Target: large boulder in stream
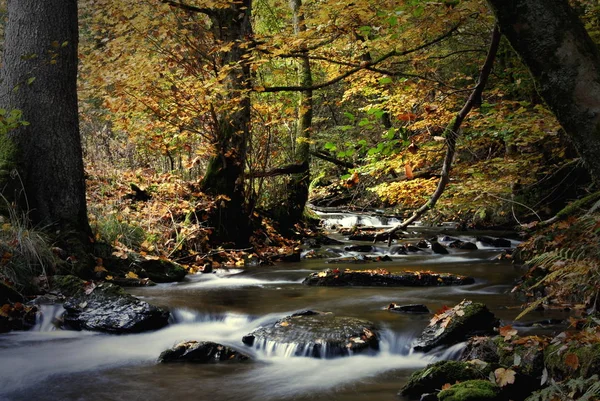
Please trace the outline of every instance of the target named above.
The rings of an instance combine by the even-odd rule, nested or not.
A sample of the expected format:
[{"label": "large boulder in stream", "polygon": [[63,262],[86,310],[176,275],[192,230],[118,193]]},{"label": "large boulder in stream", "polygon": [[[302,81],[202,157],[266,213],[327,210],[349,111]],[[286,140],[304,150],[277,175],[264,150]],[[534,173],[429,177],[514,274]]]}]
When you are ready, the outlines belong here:
[{"label": "large boulder in stream", "polygon": [[96,284],[88,282],[85,286],[81,285],[82,290],[64,303],[65,313],[63,317],[65,327],[77,330],[84,330],[99,331],[119,334],[140,332],[162,328],[168,324],[169,312],[140,300],[127,293],[119,286],[109,283]]},{"label": "large boulder in stream", "polygon": [[385,286],[389,287],[404,286],[435,286],[462,285],[474,283],[474,279],[470,277],[445,273],[439,273],[428,271],[405,271],[401,273],[393,274],[384,269],[368,270],[359,271],[347,269],[342,271],[338,269],[327,269],[327,270],[310,274],[302,283],[311,286]]},{"label": "large boulder in stream", "polygon": [[309,310],[294,314],[286,317],[269,326],[260,327],[241,339],[247,346],[254,346],[260,349],[279,349],[288,354],[321,358],[328,357],[347,356],[356,353],[379,349],[379,337],[378,330],[372,322],[352,317],[339,317],[331,313],[319,312]]},{"label": "large boulder in stream", "polygon": [[455,306],[435,315],[423,332],[413,345],[414,350],[425,352],[440,346],[450,346],[466,340],[475,335],[481,335],[492,334],[499,323],[498,319],[488,309],[484,304],[473,302],[468,300],[464,300]]},{"label": "large boulder in stream", "polygon": [[158,361],[162,363],[183,362],[198,363],[235,362],[246,361],[250,359],[248,356],[227,346],[212,342],[204,341],[200,342],[196,341],[186,341],[175,345],[170,349],[163,351],[159,357]]}]

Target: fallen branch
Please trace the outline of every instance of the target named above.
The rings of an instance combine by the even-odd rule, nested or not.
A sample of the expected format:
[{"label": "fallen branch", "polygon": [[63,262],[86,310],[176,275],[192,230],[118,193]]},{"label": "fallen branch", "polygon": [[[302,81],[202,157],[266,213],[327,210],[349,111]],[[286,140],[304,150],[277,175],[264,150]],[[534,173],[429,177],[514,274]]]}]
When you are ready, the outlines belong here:
[{"label": "fallen branch", "polygon": [[414,212],[412,216],[401,223],[375,236],[374,243],[384,238],[388,238],[388,246],[391,245],[392,234],[407,227],[426,212],[434,207],[436,203],[443,193],[450,177],[449,174],[454,156],[459,129],[463,121],[476,103],[481,97],[484,88],[491,72],[493,64],[498,48],[501,36],[498,26],[495,25],[492,33],[492,37],[489,49],[483,66],[481,70],[477,84],[463,107],[449,124],[445,130],[444,135],[446,139],[447,148],[441,172],[441,178],[435,191],[431,196],[430,200]]},{"label": "fallen branch", "polygon": [[348,162],[337,159],[332,156],[320,151],[312,151],[309,153],[313,156],[318,158],[329,162],[336,165],[347,169],[351,169],[357,167],[352,163]]}]

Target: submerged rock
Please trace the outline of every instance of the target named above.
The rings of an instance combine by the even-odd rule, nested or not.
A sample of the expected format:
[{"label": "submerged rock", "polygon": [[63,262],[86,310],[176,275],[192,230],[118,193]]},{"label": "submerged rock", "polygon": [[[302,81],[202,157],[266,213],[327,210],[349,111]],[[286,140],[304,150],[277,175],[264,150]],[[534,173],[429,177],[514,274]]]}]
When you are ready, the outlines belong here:
[{"label": "submerged rock", "polygon": [[456,306],[434,316],[419,338],[415,342],[413,346],[414,350],[419,351],[426,352],[439,346],[449,346],[467,340],[470,336],[489,334],[493,333],[494,329],[499,323],[498,319],[492,314],[484,304],[464,300]]},{"label": "submerged rock", "polygon": [[392,303],[386,308],[393,312],[409,313],[414,314],[426,314],[430,313],[429,309],[425,305],[421,304],[417,304],[399,305]]},{"label": "submerged rock", "polygon": [[506,247],[510,248],[512,245],[511,241],[507,239],[503,238],[495,238],[487,236],[478,236],[476,241],[482,242],[482,243],[496,247]]},{"label": "submerged rock", "polygon": [[443,273],[411,271],[407,271],[397,274],[393,274],[383,269],[362,271],[346,270],[342,271],[338,269],[331,270],[329,269],[316,273],[311,273],[302,283],[306,285],[317,286],[427,286],[463,285],[474,283],[474,279],[470,277],[455,275],[448,273]]},{"label": "submerged rock", "polygon": [[200,342],[196,341],[186,341],[178,344],[170,349],[163,351],[159,357],[158,361],[162,363],[182,362],[201,363],[210,363],[232,361],[239,362],[249,360],[249,356],[231,348],[217,343],[205,341]]},{"label": "submerged rock", "polygon": [[376,252],[377,250],[376,248],[370,245],[350,245],[352,246],[348,246],[344,247],[344,250],[347,251],[360,252],[365,253],[372,252]]},{"label": "submerged rock", "polygon": [[260,349],[268,348],[273,349],[279,348],[285,350],[286,354],[290,353],[297,356],[306,356],[320,358],[327,357],[348,356],[354,353],[365,352],[371,350],[378,350],[379,344],[379,335],[377,329],[373,323],[365,320],[349,317],[339,317],[331,313],[317,312],[309,310],[286,317],[269,326],[261,327],[246,336],[242,340],[247,346],[254,346]]},{"label": "submerged rock", "polygon": [[65,312],[64,317],[64,325],[69,329],[100,331],[119,334],[124,333],[134,333],[162,328],[168,324],[169,312],[151,305],[128,294],[120,287],[109,283],[103,283],[96,286],[93,283],[87,286],[86,290],[67,300],[64,304]]},{"label": "submerged rock", "polygon": [[429,365],[423,369],[416,371],[410,376],[409,380],[400,391],[399,395],[415,398],[432,391],[441,389],[444,384],[475,379],[486,378],[492,370],[492,366],[487,364],[475,364],[466,362],[454,361],[441,361]]}]

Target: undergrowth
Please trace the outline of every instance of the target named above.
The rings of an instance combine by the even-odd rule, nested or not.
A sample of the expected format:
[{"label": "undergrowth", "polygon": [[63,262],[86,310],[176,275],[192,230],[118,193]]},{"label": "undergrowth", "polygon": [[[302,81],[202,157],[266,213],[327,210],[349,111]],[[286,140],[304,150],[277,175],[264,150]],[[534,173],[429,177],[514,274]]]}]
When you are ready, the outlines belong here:
[{"label": "undergrowth", "polygon": [[597,312],[600,305],[600,249],[598,245],[600,241],[600,214],[594,213],[576,217],[572,216],[567,218],[539,231],[521,246],[523,255],[527,258],[525,265],[528,269],[523,282],[519,285],[519,289],[525,292],[528,296],[537,298],[518,316],[520,317],[536,308],[561,308],[566,306],[592,313]]},{"label": "undergrowth", "polygon": [[51,250],[48,237],[43,229],[32,227],[26,214],[18,212],[15,207],[9,204],[7,200],[3,197],[9,217],[1,216],[0,243],[0,279],[15,287],[18,291],[27,293],[35,290],[35,283],[41,281],[35,279],[41,276],[46,276],[49,268],[54,265],[54,256]]}]

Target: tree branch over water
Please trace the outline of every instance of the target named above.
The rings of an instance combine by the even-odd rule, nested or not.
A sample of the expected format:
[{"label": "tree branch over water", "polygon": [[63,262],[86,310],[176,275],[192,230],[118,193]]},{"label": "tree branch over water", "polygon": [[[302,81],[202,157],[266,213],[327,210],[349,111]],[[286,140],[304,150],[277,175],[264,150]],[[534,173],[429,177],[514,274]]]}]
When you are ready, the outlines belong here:
[{"label": "tree branch over water", "polygon": [[459,130],[462,123],[475,104],[481,97],[484,88],[490,75],[500,42],[501,34],[497,25],[495,25],[492,33],[492,37],[488,52],[479,76],[478,82],[462,109],[458,112],[456,116],[450,123],[445,130],[444,135],[446,139],[447,148],[441,172],[441,177],[437,187],[428,202],[415,211],[411,217],[390,229],[376,235],[374,241],[375,242],[384,238],[388,238],[388,246],[391,244],[392,234],[407,227],[428,211],[433,208],[443,193],[449,180],[452,161],[454,157]]}]

